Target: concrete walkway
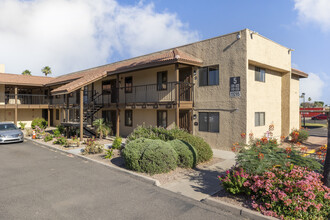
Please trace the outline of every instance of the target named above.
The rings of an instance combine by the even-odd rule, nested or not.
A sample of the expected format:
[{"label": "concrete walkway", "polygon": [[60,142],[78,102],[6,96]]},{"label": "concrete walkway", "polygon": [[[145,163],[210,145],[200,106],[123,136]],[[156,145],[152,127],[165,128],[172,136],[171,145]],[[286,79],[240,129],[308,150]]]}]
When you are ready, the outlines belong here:
[{"label": "concrete walkway", "polygon": [[235,153],[228,151],[217,150],[213,149],[214,157],[224,159],[224,161],[215,164],[211,166],[206,169],[195,169],[199,171],[192,175],[190,175],[185,178],[166,184],[159,186],[163,188],[171,191],[194,199],[199,201],[208,197],[213,194],[217,192],[221,189],[220,182],[217,177],[235,164]]}]

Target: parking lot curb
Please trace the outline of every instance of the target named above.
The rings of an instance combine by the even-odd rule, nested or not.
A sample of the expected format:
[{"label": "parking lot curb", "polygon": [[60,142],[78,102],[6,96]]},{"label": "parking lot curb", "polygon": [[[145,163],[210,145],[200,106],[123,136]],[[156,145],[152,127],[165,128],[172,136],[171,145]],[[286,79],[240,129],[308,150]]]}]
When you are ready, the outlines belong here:
[{"label": "parking lot curb", "polygon": [[49,149],[59,151],[68,155],[73,155],[87,161],[92,161],[99,164],[115,170],[118,172],[120,172],[129,175],[134,178],[139,180],[156,186],[160,186],[161,185],[159,181],[147,176],[141,175],[132,171],[131,171],[117,167],[107,164],[105,164],[99,161],[95,160],[91,158],[86,157],[82,155],[77,154],[73,154],[64,150],[42,143],[32,140],[34,139],[25,138],[25,140],[33,142],[35,144],[43,146],[49,148]]},{"label": "parking lot curb", "polygon": [[277,218],[267,216],[263,215],[262,214],[252,210],[238,206],[231,204],[215,199],[211,197],[208,197],[208,198],[201,200],[201,202],[210,206],[218,208],[229,212],[236,216],[241,217],[246,219],[261,220],[276,220]]}]

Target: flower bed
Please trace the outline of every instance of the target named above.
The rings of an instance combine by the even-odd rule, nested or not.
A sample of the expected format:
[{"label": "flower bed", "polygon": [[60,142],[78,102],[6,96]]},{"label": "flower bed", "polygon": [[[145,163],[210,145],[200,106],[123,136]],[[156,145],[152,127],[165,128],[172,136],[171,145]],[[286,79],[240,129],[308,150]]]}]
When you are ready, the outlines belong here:
[{"label": "flower bed", "polygon": [[[256,140],[251,133],[249,144],[243,144],[235,143],[233,148],[237,153],[237,166],[227,171],[225,175],[218,177],[222,185],[227,192],[234,195],[244,195],[251,199],[251,207],[265,215],[285,219],[330,219],[330,189],[323,185],[322,180],[322,175],[316,171],[321,171],[322,166],[319,162],[312,158],[303,157],[303,152],[307,150],[299,144],[292,143],[290,146],[284,148],[279,145],[277,140],[270,135]],[[273,125],[271,126],[267,134],[272,134]],[[245,134],[242,134],[242,138],[245,139]]]}]

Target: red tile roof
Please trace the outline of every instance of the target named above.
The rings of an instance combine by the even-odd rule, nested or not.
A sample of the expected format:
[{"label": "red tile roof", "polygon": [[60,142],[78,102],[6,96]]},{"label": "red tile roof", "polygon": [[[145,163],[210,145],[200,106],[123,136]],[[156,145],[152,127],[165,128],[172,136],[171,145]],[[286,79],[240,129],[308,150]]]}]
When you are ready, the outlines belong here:
[{"label": "red tile roof", "polygon": [[4,73],[0,73],[0,84],[15,85],[19,85],[38,86],[42,86],[48,83],[55,78],[49,77],[37,76],[23,75]]},{"label": "red tile roof", "polygon": [[[186,53],[177,49],[171,49],[173,50],[163,51],[139,57],[110,64],[78,72],[71,75],[67,75],[67,79],[72,81],[69,83],[52,90],[52,94],[63,94],[70,93],[82,87],[98,80],[108,75],[132,71],[140,69],[154,67],[162,65],[172,64],[177,63],[188,64],[197,66],[201,66],[202,62],[203,61]],[[60,82],[60,78],[52,81],[49,85],[53,84],[57,81]],[[66,76],[63,76],[61,80],[63,82]]]}]

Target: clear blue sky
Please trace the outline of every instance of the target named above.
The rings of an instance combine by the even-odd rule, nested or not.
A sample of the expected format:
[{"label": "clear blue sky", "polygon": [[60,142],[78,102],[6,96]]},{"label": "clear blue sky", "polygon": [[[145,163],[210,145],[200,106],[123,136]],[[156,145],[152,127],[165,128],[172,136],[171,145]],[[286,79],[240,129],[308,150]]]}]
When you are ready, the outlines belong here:
[{"label": "clear blue sky", "polygon": [[6,72],[19,74],[26,69],[31,70],[33,75],[41,75],[40,69],[44,66],[48,65],[52,67],[53,72],[52,76],[56,76],[143,54],[225,34],[247,28],[255,31],[287,47],[295,49],[292,55],[292,66],[310,74],[309,79],[301,80],[301,91],[314,100],[322,100],[330,105],[330,63],[329,59],[330,43],[330,0],[209,0],[205,1],[189,0],[146,0],[142,1],[126,0],[24,0],[0,0],[1,11],[0,16],[0,63],[6,64]]}]

